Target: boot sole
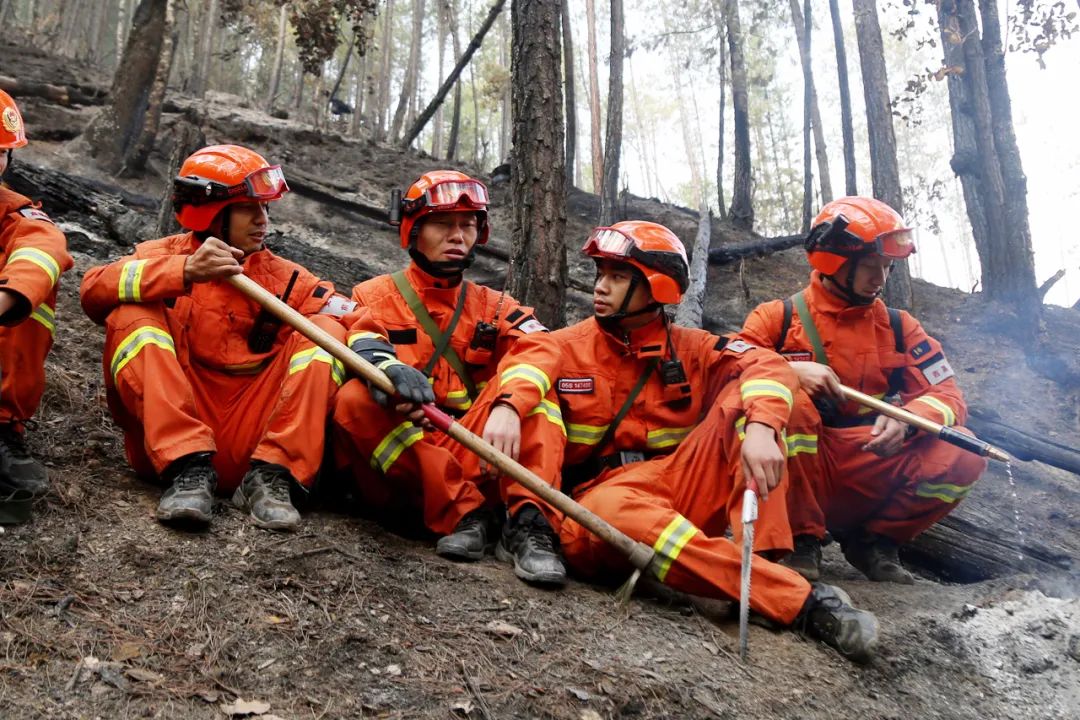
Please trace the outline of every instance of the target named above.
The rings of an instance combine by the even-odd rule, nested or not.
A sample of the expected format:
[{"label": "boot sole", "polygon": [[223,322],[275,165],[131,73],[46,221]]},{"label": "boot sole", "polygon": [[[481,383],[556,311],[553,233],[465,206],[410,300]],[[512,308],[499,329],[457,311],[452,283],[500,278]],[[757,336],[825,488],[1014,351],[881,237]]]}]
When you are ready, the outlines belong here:
[{"label": "boot sole", "polygon": [[567,579],[565,573],[531,573],[520,566],[515,555],[505,548],[501,541],[495,546],[495,555],[497,559],[513,565],[515,574],[518,578],[530,583],[554,587],[562,587],[566,585]]},{"label": "boot sole", "polygon": [[188,524],[205,526],[210,524],[212,517],[212,510],[209,514],[194,510],[188,509],[187,510],[157,511],[156,516],[157,520],[166,524]]}]

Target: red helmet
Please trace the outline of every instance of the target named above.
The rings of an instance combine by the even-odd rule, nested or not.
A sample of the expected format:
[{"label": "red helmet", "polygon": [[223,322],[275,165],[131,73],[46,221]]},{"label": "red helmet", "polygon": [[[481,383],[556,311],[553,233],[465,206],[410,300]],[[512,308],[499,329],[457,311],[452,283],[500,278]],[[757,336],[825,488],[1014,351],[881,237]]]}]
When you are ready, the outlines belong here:
[{"label": "red helmet", "polygon": [[483,244],[487,242],[490,230],[487,221],[488,192],[484,184],[460,172],[445,170],[427,172],[411,185],[402,201],[402,216],[399,233],[402,248],[408,248],[419,228],[418,221],[426,215],[437,212],[472,212],[476,214],[478,225],[477,243]]},{"label": "red helmet", "polygon": [[252,200],[266,202],[278,200],[289,189],[279,164],[271,166],[259,153],[237,145],[217,145],[200,149],[186,159],[175,179],[172,200],[178,222],[185,228],[195,231],[206,231],[219,212],[228,205]]},{"label": "red helmet", "polygon": [[664,304],[678,304],[689,285],[689,265],[683,244],[673,232],[660,224],[644,221],[621,221],[610,227],[595,228],[583,248],[584,254],[597,259],[608,259],[627,263],[639,269],[648,283],[651,295],[655,301]]},{"label": "red helmet", "polygon": [[848,259],[873,254],[895,259],[903,259],[916,251],[911,228],[907,227],[902,217],[884,202],[869,197],[853,196],[838,199],[826,204],[814,220],[812,228],[805,241],[805,246],[811,266],[826,275],[835,274]]},{"label": "red helmet", "polygon": [[23,120],[14,99],[4,91],[0,89],[0,149],[4,150],[17,148],[25,146],[27,142]]}]

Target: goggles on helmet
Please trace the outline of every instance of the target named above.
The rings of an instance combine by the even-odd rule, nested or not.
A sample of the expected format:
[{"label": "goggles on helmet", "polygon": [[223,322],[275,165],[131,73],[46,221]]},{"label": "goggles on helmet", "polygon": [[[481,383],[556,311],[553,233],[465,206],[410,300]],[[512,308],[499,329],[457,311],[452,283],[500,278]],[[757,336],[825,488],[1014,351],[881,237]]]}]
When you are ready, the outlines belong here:
[{"label": "goggles on helmet", "polygon": [[624,259],[630,257],[631,251],[635,244],[632,238],[618,229],[611,227],[599,227],[594,229],[583,248],[584,253],[591,256],[599,255],[614,259]]},{"label": "goggles on helmet", "polygon": [[419,198],[405,200],[402,205],[405,215],[412,215],[427,207],[432,212],[452,209],[466,203],[476,209],[484,209],[489,201],[487,189],[483,184],[475,180],[461,181],[452,180],[438,183],[426,189]]},{"label": "goggles on helmet", "polygon": [[872,242],[868,242],[847,230],[849,222],[842,214],[830,222],[824,222],[815,227],[806,239],[805,248],[808,252],[820,251],[848,257],[873,253],[893,259],[903,259],[915,252],[915,245],[911,229],[903,228],[883,233],[877,237]]},{"label": "goggles on helmet", "polygon": [[221,183],[201,177],[177,177],[175,181],[175,195],[182,204],[197,206],[221,202],[244,196],[257,201],[266,201],[275,199],[289,189],[285,180],[284,174],[279,165],[258,169],[245,178],[243,182],[232,186],[227,186]]}]

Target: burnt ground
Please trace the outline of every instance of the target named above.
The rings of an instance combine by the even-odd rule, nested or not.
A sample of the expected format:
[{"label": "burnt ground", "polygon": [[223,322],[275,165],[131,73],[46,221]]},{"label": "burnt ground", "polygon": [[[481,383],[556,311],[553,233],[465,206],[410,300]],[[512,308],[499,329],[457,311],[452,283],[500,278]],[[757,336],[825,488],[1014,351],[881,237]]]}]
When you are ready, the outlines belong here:
[{"label": "burnt ground", "polygon": [[[1016,463],[1014,489],[999,466],[991,469],[955,514],[977,525],[995,507],[1010,519],[991,528],[1017,556],[1037,545],[1057,550],[1059,572],[1021,571],[968,584],[947,583],[926,565],[914,587],[883,586],[862,580],[829,546],[824,575],[878,615],[882,630],[880,658],[860,668],[791,632],[752,627],[750,663],[736,660],[736,622],[723,613],[643,596],[619,607],[608,589],[575,582],[562,593],[529,588],[493,559],[465,566],[435,557],[429,539],[401,537],[326,500],[309,508],[301,533],[286,536],[259,531],[223,502],[209,532],[189,534],[162,527],[152,517],[160,489],[136,480],[125,465],[120,438],[104,407],[100,363],[103,334],[82,315],[76,294],[82,272],[144,237],[108,238],[95,217],[75,214],[55,218],[68,233],[78,266],[62,280],[56,344],[48,362],[49,386],[31,440],[50,467],[54,490],[36,505],[33,521],[0,534],[0,718],[252,717],[275,718],[811,718],[1068,718],[1080,705],[1080,586],[1074,573],[1080,552],[1078,476],[1038,463]],[[916,314],[945,344],[972,406],[1070,447],[1080,446],[1075,359],[1080,313],[1051,308],[1037,353],[1003,332],[1008,314],[974,296],[918,283]],[[205,128],[209,140],[246,142],[293,168],[359,190],[355,198],[374,204],[438,161],[363,140],[345,140],[239,107],[234,99],[213,98]],[[403,260],[394,238],[382,225],[294,194],[275,206],[276,248],[347,288],[370,273],[395,269]],[[113,183],[145,198],[161,196],[175,115],[170,113],[148,178],[121,181],[102,177],[79,158],[74,132],[92,116],[94,108],[61,108],[30,98],[23,104],[34,143],[19,159]],[[800,288],[807,268],[796,250],[734,266],[711,268],[708,313],[714,327],[735,327],[753,304]],[[0,67],[20,66],[24,78],[102,86],[108,79],[26,49],[0,44]],[[627,212],[668,223],[690,242],[696,222],[693,212],[632,198]],[[587,233],[596,198],[575,192],[568,208],[570,246]],[[504,248],[510,213],[496,210],[494,246]],[[506,268],[489,257],[475,268],[479,276],[498,280]],[[506,204],[506,186],[494,186],[495,202]],[[582,295],[573,293],[572,314],[583,312]],[[574,265],[577,281],[588,281],[583,265]]]}]

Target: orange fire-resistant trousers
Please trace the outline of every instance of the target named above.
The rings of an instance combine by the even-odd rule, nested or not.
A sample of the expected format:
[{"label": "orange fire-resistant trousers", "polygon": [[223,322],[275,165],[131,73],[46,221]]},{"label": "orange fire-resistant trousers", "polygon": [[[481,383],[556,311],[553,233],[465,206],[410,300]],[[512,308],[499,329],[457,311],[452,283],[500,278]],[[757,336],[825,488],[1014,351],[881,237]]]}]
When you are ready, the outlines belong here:
[{"label": "orange fire-resistant trousers", "polygon": [[[301,486],[310,487],[322,461],[327,414],[338,386],[333,365],[325,361],[293,363],[294,372],[290,373],[290,360],[315,345],[293,331],[278,354],[256,374],[236,375],[190,363],[187,350],[189,340],[162,303],[121,305],[107,317],[104,366],[109,408],[124,432],[128,460],[140,476],[160,475],[171,462],[192,452],[214,451],[213,464],[218,474],[218,493],[228,494],[238,486],[253,459],[285,466]],[[176,346],[168,350],[168,342],[147,342],[117,370],[113,367],[119,347],[143,327],[165,332]],[[346,330],[331,316],[314,316],[309,319],[342,342]]]},{"label": "orange fire-resistant trousers", "polygon": [[844,428],[823,427],[818,411],[807,394],[799,391],[788,428],[789,434],[802,434],[817,438],[817,453],[798,453],[789,460],[790,487],[788,493],[789,514],[793,535],[804,534],[822,538],[827,530],[849,532],[861,529],[890,538],[899,544],[909,541],[951,512],[967,494],[987,466],[986,459],[924,433],[917,435],[895,456],[883,458],[860,448],[871,439],[871,426]]},{"label": "orange fire-resistant trousers", "polygon": [[[634,539],[653,547],[662,558],[662,581],[673,588],[696,595],[738,600],[741,565],[743,475],[741,465],[740,419],[743,415],[737,383],[724,390],[705,418],[671,454],[609,470],[572,491],[575,500]],[[803,607],[810,592],[809,584],[793,571],[755,554],[752,561],[751,609],[783,624],[791,624]],[[631,571],[629,563],[620,553],[568,516],[556,525],[568,564],[580,575],[590,578],[615,579]],[[755,524],[755,553],[765,550],[790,550],[792,545],[785,495],[786,479],[759,506],[759,518]],[[539,440],[546,453],[564,441],[540,413],[525,418],[522,445]],[[723,537],[730,525],[735,541]],[[544,476],[545,468],[529,468]]]},{"label": "orange fire-resistant trousers", "polygon": [[14,326],[0,327],[0,424],[25,421],[33,417],[40,403],[45,387],[45,376],[44,363],[53,343],[53,329],[55,325],[53,310],[56,301],[54,289],[51,297],[22,322]]}]

